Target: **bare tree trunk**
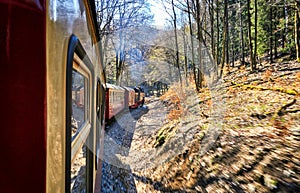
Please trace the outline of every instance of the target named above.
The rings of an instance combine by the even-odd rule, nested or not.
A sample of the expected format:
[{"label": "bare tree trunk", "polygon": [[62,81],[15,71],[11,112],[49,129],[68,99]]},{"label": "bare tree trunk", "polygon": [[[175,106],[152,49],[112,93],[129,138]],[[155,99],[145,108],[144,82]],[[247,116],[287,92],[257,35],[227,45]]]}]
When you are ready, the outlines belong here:
[{"label": "bare tree trunk", "polygon": [[188,41],[187,43],[186,36],[185,28],[184,26],[183,32],[183,36],[184,52],[184,71],[185,85],[188,85],[188,80],[187,82],[188,76],[187,68],[188,62],[188,56],[187,47]]},{"label": "bare tree trunk", "polygon": [[255,0],[255,23],[254,32],[255,30],[254,37],[254,47],[253,62],[253,69],[251,70],[255,70],[256,69],[257,53],[257,21],[258,23],[257,18],[258,20],[257,16],[258,10],[257,4],[257,0]]},{"label": "bare tree trunk", "polygon": [[221,62],[220,77],[218,78],[222,78],[223,74],[223,70],[225,65],[226,50],[227,34],[228,36],[227,32],[228,24],[227,25],[228,21],[228,0],[224,0],[224,17],[223,21],[224,25],[223,29],[223,33],[222,50],[222,57]]},{"label": "bare tree trunk", "polygon": [[214,5],[214,0],[210,0],[210,6],[209,8],[210,12],[210,16],[211,38],[211,44],[212,56],[215,70],[215,76],[218,77],[218,67],[216,50],[215,39],[214,22],[215,17],[214,19],[215,12]]},{"label": "bare tree trunk", "polygon": [[178,68],[178,72],[181,85],[182,83],[181,73],[180,71],[179,56],[178,42],[177,31],[177,19],[175,9],[174,1],[172,0],[172,8],[174,19],[173,18],[174,30],[175,38],[176,54],[176,67]]},{"label": "bare tree trunk", "polygon": [[212,55],[214,59],[216,58],[215,51],[215,45],[214,30],[214,0],[210,0],[210,9],[209,7],[210,13],[210,22],[211,32],[210,30],[211,36],[211,45]]},{"label": "bare tree trunk", "polygon": [[269,42],[270,58],[270,63],[273,63],[273,21],[272,23],[273,15],[273,8],[271,5],[269,12],[270,25],[269,30]]},{"label": "bare tree trunk", "polygon": [[[274,55],[275,59],[278,58],[278,37],[279,39],[278,34],[278,32],[275,32],[274,35]],[[280,20],[279,19],[277,15],[278,13],[278,9],[276,6],[274,9],[274,16],[275,16],[274,20],[276,21]],[[277,31],[276,28],[275,31]]]},{"label": "bare tree trunk", "polygon": [[192,23],[191,14],[191,10],[188,0],[187,2],[188,14],[189,24],[190,32],[191,44],[192,60],[192,64],[193,76],[196,87],[197,92],[201,91],[200,90],[197,85],[196,74],[195,57],[194,45],[193,30]]},{"label": "bare tree trunk", "polygon": [[288,21],[287,23],[288,19],[287,10],[287,5],[286,0],[284,0],[283,15],[283,17],[285,21],[284,30],[283,29],[281,34],[282,38],[282,45],[281,43],[282,48],[285,48],[286,42],[286,36],[288,32],[287,30],[288,26]]},{"label": "bare tree trunk", "polygon": [[228,11],[228,3],[227,1],[227,6],[226,10],[227,8],[226,21],[226,35],[227,33],[226,37],[226,41],[225,46],[226,44],[226,50],[225,48],[226,52],[226,65],[230,66],[229,65],[229,49],[230,51],[229,46],[230,42],[229,35],[229,19],[228,14],[229,16]]},{"label": "bare tree trunk", "polygon": [[234,45],[232,42],[232,48],[231,46],[232,52],[232,65],[230,66],[234,67],[235,57]]},{"label": "bare tree trunk", "polygon": [[300,8],[300,3],[299,1],[295,1],[295,37],[296,53],[296,59],[299,63],[300,61],[300,20],[299,16]]},{"label": "bare tree trunk", "polygon": [[116,84],[119,85],[120,85],[121,81],[121,76],[124,68],[125,62],[125,43],[124,36],[123,32],[119,32],[119,38],[120,40],[119,45],[116,51]]},{"label": "bare tree trunk", "polygon": [[106,36],[102,37],[101,37],[103,42],[102,43],[103,47],[102,45],[102,48],[103,52],[102,50],[103,63],[106,67],[107,63],[107,51],[108,37]]},{"label": "bare tree trunk", "polygon": [[199,87],[199,91],[202,87],[203,76],[202,69],[202,46],[203,38],[201,26],[200,15],[200,2],[197,0],[196,3],[196,8],[197,16],[196,14],[197,22],[197,37],[199,46],[198,53],[199,64],[198,65],[198,71],[197,86]]},{"label": "bare tree trunk", "polygon": [[217,42],[216,54],[216,58],[215,58],[217,62],[217,66],[219,66],[220,62],[220,43],[219,45],[220,41],[220,33],[219,24],[220,26],[219,21],[219,13],[220,9],[219,0],[217,0],[216,4],[217,8],[216,6],[217,14],[216,12],[217,26],[217,37],[216,44]]},{"label": "bare tree trunk", "polygon": [[274,34],[274,57],[275,59],[278,58],[278,37],[276,31]]},{"label": "bare tree trunk", "polygon": [[242,54],[241,63],[242,65],[245,64],[245,55],[244,46],[245,48],[244,44],[244,40],[243,29],[243,22],[242,11],[241,0],[239,1],[240,17],[240,32],[241,46],[241,50]]},{"label": "bare tree trunk", "polygon": [[116,81],[117,83],[120,76],[119,63],[119,51],[116,51],[116,60],[115,65],[116,63]]},{"label": "bare tree trunk", "polygon": [[247,0],[247,15],[248,15],[247,19],[248,23],[247,21],[248,25],[248,38],[250,59],[251,71],[255,70],[254,69],[254,67],[255,63],[254,65],[253,50],[252,40],[251,29],[251,20],[250,5],[250,0]]}]

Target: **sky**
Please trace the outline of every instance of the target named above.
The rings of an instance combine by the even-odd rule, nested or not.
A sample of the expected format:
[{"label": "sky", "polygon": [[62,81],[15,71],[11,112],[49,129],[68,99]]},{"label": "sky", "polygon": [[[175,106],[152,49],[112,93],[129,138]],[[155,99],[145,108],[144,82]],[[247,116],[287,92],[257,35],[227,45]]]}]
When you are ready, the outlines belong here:
[{"label": "sky", "polygon": [[163,6],[155,2],[157,1],[153,0],[149,0],[149,2],[151,5],[151,10],[154,15],[155,26],[156,25],[158,27],[163,27],[166,21],[166,19],[168,16],[166,12],[165,11]]}]

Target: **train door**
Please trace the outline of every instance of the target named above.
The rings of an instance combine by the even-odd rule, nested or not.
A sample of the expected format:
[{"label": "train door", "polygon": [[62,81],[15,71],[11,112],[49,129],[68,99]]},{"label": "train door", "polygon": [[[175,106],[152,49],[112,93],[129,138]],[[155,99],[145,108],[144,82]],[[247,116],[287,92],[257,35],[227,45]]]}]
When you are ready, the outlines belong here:
[{"label": "train door", "polygon": [[66,86],[67,90],[66,97],[66,147],[65,190],[66,193],[75,192],[93,192],[94,160],[93,154],[94,146],[94,127],[95,129],[93,118],[94,115],[92,106],[94,108],[93,101],[93,68],[91,63],[83,49],[78,39],[73,35],[70,41],[67,65],[67,82]]}]

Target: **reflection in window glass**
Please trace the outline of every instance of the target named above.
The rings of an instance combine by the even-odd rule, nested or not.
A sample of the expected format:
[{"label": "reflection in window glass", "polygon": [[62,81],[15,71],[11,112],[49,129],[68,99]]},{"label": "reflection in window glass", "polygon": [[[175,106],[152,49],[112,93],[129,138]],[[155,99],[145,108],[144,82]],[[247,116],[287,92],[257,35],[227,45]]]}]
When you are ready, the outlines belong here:
[{"label": "reflection in window glass", "polygon": [[71,167],[71,193],[85,193],[86,191],[86,180],[87,176],[86,172],[86,168],[87,162],[86,164],[87,159],[86,155],[87,153],[87,149],[85,145],[84,145],[81,150],[76,157]]},{"label": "reflection in window glass", "polygon": [[[78,72],[73,69],[72,76],[72,142],[77,138],[75,137],[80,136],[81,130],[87,120],[86,114],[88,106],[86,100],[88,99],[87,94],[87,78]],[[87,156],[87,152],[86,154],[87,149],[85,145],[83,145],[79,152],[76,155],[71,165],[71,193],[86,193],[86,181],[87,177],[86,174]]]},{"label": "reflection in window glass", "polygon": [[85,84],[86,78],[81,74],[73,70],[72,77],[72,138],[77,135],[77,134],[80,130],[86,119],[85,118],[85,89],[86,91]]}]

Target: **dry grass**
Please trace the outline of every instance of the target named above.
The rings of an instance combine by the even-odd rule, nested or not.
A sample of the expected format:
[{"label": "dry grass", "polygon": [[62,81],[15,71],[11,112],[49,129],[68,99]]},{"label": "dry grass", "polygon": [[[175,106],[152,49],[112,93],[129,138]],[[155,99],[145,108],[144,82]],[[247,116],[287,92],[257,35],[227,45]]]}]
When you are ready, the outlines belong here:
[{"label": "dry grass", "polygon": [[176,92],[179,90],[180,90],[178,83],[171,88],[162,96],[161,95],[160,99],[169,104],[167,105],[171,107],[171,109],[168,115],[167,116],[168,120],[172,121],[173,120],[177,120],[181,117],[183,113],[182,102],[182,98],[184,98],[184,93]]}]

